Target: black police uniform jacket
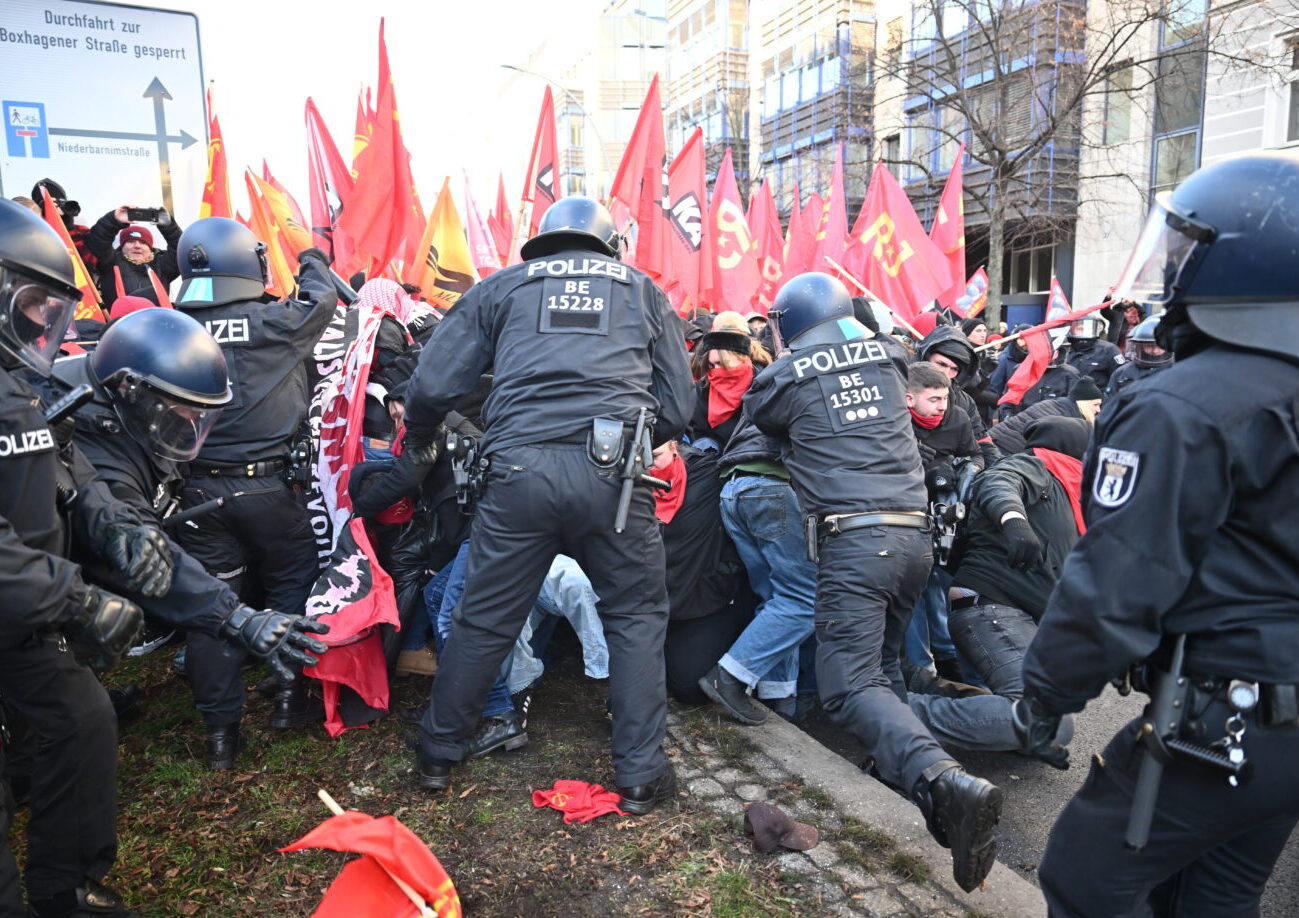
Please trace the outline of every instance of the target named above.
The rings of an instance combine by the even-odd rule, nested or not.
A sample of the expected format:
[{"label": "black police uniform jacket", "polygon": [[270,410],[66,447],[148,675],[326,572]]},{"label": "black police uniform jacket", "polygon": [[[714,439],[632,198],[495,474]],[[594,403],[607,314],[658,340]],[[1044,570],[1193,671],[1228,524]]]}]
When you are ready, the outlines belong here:
[{"label": "black police uniform jacket", "polygon": [[1069,557],[1024,662],[1025,683],[1053,712],[1077,712],[1124,668],[1153,654],[1164,635],[1187,633],[1186,672],[1277,684],[1299,683],[1299,517],[1292,498],[1299,492],[1299,364],[1260,353],[1216,345],[1120,393],[1099,417],[1082,484],[1088,530]]},{"label": "black police uniform jacket", "polygon": [[280,459],[307,414],[309,403],[307,361],[315,344],[333,316],[338,299],[330,274],[315,258],[304,260],[299,278],[298,298],[277,301],[247,300],[213,306],[185,307],[186,311],[212,334],[224,352],[233,396],[204,443],[197,461],[231,465]]},{"label": "black police uniform jacket", "polygon": [[804,512],[820,515],[871,511],[919,511],[927,507],[926,488],[910,415],[905,402],[906,352],[886,336],[875,335],[828,345],[812,345],[783,356],[757,376],[744,398],[745,409],[759,429],[782,440],[785,464]]},{"label": "black police uniform jacket", "polygon": [[113,498],[85,458],[71,446],[67,452],[71,463],[63,482],[75,488],[76,495],[64,513],[59,510],[58,484],[64,472],[54,435],[43,419],[40,400],[35,390],[14,372],[0,369],[0,650],[23,645],[35,632],[46,630],[66,614],[69,601],[81,588],[79,566],[68,559],[72,542],[82,547],[98,545],[105,528],[114,522],[137,523],[136,515]]},{"label": "black police uniform jacket", "polygon": [[1103,393],[1109,384],[1112,374],[1126,363],[1122,353],[1116,345],[1106,340],[1092,339],[1091,345],[1083,345],[1079,342],[1072,342],[1066,363],[1074,368],[1082,375],[1090,376]]},{"label": "black police uniform jacket", "polygon": [[1126,362],[1111,375],[1108,386],[1105,391],[1106,398],[1111,397],[1127,386],[1131,384],[1168,368],[1171,364],[1143,367],[1138,365],[1134,362]]},{"label": "black police uniform jacket", "polygon": [[465,293],[433,332],[407,389],[406,425],[412,443],[432,440],[438,424],[489,367],[493,367],[494,384],[482,411],[485,424],[484,455],[504,447],[564,439],[589,429],[593,417],[607,417],[635,424],[639,408],[647,407],[655,418],[654,443],[677,437],[685,428],[695,398],[684,343],[684,326],[662,292],[645,274],[610,257],[587,251],[573,250],[525,262],[492,274]]},{"label": "black police uniform jacket", "polygon": [[[124,430],[105,392],[93,381],[85,355],[57,360],[51,380],[36,383],[51,401],[80,384],[90,384],[96,396],[75,412],[75,443],[114,498],[133,510],[140,519],[159,523],[173,503],[181,481],[176,462],[156,457]],[[145,597],[124,591],[109,572],[96,567],[89,570],[86,577],[117,592],[129,594],[150,615],[168,624],[217,636],[221,622],[242,603],[224,583],[208,574],[203,567],[168,537],[175,564],[171,588],[164,597]]]}]

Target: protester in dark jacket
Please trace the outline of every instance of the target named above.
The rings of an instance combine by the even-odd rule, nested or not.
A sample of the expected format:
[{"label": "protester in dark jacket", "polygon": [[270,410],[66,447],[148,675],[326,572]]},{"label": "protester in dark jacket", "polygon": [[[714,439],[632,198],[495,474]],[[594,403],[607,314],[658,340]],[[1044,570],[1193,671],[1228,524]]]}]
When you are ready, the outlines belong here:
[{"label": "protester in dark jacket", "polygon": [[916,360],[932,362],[942,368],[954,382],[951,398],[951,406],[961,408],[970,418],[975,438],[979,442],[985,466],[990,465],[1000,458],[999,450],[989,437],[975,400],[961,388],[978,373],[978,360],[973,347],[960,329],[949,325],[938,325],[920,343],[916,352]]},{"label": "protester in dark jacket", "polygon": [[[117,273],[121,275],[121,292],[126,293],[153,286],[148,271],[153,270],[165,288],[179,275],[175,251],[183,232],[165,209],[159,209],[158,228],[167,244],[167,250],[153,248],[154,234],[146,227],[130,223],[127,216],[127,206],[123,205],[101,217],[90,230],[88,244],[98,261],[99,269],[98,283],[105,311],[109,310],[118,293]],[[114,238],[118,243],[117,249],[113,247]]]},{"label": "protester in dark jacket", "polygon": [[1052,398],[1041,400],[993,427],[990,432],[992,438],[1005,455],[1024,452],[1028,447],[1025,438],[1025,433],[1029,425],[1039,419],[1050,417],[1065,417],[1081,419],[1093,423],[1102,405],[1102,394],[1090,377],[1080,377],[1074,384],[1066,398]]}]

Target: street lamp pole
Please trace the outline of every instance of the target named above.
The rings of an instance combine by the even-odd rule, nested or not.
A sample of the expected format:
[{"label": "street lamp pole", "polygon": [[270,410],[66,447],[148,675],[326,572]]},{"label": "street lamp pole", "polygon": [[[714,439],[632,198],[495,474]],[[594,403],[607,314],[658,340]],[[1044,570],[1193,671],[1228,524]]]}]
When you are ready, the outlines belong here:
[{"label": "street lamp pole", "polygon": [[[564,95],[568,103],[580,113],[585,122],[589,125],[596,142],[601,170],[599,174],[600,181],[595,184],[603,191],[604,181],[607,177],[607,163],[605,157],[605,146],[594,119],[569,89],[562,84],[544,75],[512,64],[502,63],[501,68],[517,72],[535,77],[559,89]],[[599,197],[599,194],[593,194],[592,197]]]}]

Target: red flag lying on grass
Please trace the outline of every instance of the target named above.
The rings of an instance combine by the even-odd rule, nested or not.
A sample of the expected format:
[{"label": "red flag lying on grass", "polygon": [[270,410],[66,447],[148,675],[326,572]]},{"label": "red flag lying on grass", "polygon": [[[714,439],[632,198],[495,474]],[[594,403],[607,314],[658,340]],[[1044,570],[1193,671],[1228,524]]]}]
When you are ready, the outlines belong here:
[{"label": "red flag lying on grass", "polygon": [[1028,354],[1009,379],[1006,390],[997,404],[1019,404],[1026,392],[1039,382],[1049,364],[1054,348],[1049,331],[1077,320],[1111,304],[1107,301],[1099,304],[1059,315],[1022,333],[1020,338]]},{"label": "red flag lying on grass", "polygon": [[610,813],[630,815],[619,808],[621,797],[618,793],[607,790],[601,785],[576,780],[556,780],[550,789],[533,791],[533,803],[536,808],[549,807],[564,813],[564,824],[584,823]]},{"label": "red flag lying on grass", "polygon": [[[418,918],[422,915],[434,915],[438,918],[460,918],[462,910],[454,884],[441,863],[424,842],[394,816],[376,818],[356,811],[347,811],[331,817],[301,838],[279,851],[286,852],[315,848],[360,853],[361,857],[346,864],[314,912],[312,918]],[[421,911],[394,878],[401,881],[428,905]]]}]

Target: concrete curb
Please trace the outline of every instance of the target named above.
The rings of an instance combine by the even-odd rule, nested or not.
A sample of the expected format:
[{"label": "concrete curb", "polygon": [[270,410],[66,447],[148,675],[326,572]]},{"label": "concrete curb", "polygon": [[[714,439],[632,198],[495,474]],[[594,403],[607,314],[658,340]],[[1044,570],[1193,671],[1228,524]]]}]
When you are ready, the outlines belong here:
[{"label": "concrete curb", "polygon": [[766,724],[756,727],[736,727],[764,753],[795,776],[800,776],[806,786],[814,787],[832,798],[839,812],[889,835],[903,852],[919,857],[931,868],[933,878],[930,882],[979,915],[1025,918],[1047,914],[1041,891],[999,861],[993,868],[983,888],[972,893],[964,893],[952,879],[950,853],[933,841],[917,808],[781,717],[771,717]]}]

